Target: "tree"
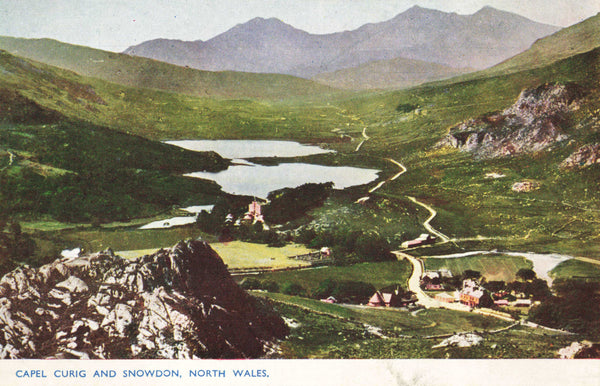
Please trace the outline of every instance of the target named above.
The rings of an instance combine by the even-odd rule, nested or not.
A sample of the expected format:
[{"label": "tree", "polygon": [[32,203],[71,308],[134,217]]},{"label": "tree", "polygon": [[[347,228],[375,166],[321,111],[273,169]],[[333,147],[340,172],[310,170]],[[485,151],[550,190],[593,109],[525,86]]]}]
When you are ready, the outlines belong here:
[{"label": "tree", "polygon": [[526,268],[522,268],[517,271],[516,276],[518,278],[525,281],[529,281],[534,280],[537,276],[535,272],[531,269]]},{"label": "tree", "polygon": [[338,301],[350,303],[366,303],[375,291],[375,287],[371,284],[363,282],[357,281],[342,281],[337,284],[332,294]]},{"label": "tree", "polygon": [[355,247],[356,254],[364,261],[384,261],[391,260],[394,258],[391,252],[391,248],[386,239],[373,232],[362,233],[356,240]]},{"label": "tree", "polygon": [[478,279],[480,276],[481,278],[481,272],[468,269],[463,272],[463,279]]}]

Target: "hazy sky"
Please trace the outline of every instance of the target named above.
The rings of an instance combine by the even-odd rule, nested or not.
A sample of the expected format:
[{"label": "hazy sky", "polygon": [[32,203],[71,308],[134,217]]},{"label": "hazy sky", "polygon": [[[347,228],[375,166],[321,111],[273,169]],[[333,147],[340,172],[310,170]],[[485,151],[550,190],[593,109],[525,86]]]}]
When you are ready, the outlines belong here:
[{"label": "hazy sky", "polygon": [[561,26],[568,26],[600,12],[600,0],[423,0],[419,1],[403,0],[0,0],[0,35],[23,37],[49,37],[66,42],[119,52],[130,46],[158,37],[187,40],[206,40],[254,17],[276,17],[297,28],[313,33],[326,33],[354,29],[364,24],[387,20],[416,4],[424,7],[462,14],[472,14],[486,5],[520,14],[536,21]]}]

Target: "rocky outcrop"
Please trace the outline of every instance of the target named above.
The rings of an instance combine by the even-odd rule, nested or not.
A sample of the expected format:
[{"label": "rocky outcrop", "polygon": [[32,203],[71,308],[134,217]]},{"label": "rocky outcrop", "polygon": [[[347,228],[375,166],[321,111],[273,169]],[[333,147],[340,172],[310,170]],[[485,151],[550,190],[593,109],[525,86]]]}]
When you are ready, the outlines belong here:
[{"label": "rocky outcrop", "polygon": [[568,84],[546,84],[534,89],[527,89],[521,92],[515,104],[501,112],[469,120],[451,128],[449,134],[437,144],[438,147],[449,146],[474,153],[478,158],[490,158],[503,157],[535,152],[546,149],[553,144],[569,138],[564,131],[569,113],[578,109],[581,100],[584,96],[584,90],[576,84]]},{"label": "rocky outcrop", "polygon": [[562,169],[579,169],[584,168],[590,166],[594,164],[600,164],[600,144],[596,143],[597,144],[590,144],[583,146],[579,148],[562,162],[559,166]]},{"label": "rocky outcrop", "polygon": [[220,257],[206,243],[199,241],[181,242],[169,250],[161,250],[134,260],[126,260],[114,255],[110,250],[89,256],[63,258],[37,269],[21,267],[4,276],[0,281],[0,358],[237,358],[262,357],[278,338],[287,335],[288,328],[281,318],[249,296],[233,281]]},{"label": "rocky outcrop", "polygon": [[594,343],[587,341],[580,342],[573,342],[568,346],[560,349],[557,353],[560,359],[589,359],[593,358],[597,359],[600,358],[600,343]]},{"label": "rocky outcrop", "polygon": [[521,182],[516,182],[512,185],[511,190],[517,192],[531,192],[540,189],[540,185],[538,182],[534,181],[519,181]]}]

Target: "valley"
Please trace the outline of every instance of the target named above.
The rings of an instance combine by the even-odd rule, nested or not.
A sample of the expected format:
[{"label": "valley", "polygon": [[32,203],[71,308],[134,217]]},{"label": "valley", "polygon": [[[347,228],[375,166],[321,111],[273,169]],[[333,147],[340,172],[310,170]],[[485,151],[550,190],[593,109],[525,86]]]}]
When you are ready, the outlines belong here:
[{"label": "valley", "polygon": [[[119,267],[97,269],[125,283],[127,308],[138,309],[149,287],[164,302],[192,290],[199,300],[189,299],[189,325],[203,326],[204,289],[176,268],[198,253],[224,269],[218,271],[246,290],[255,310],[244,309],[239,299],[219,299],[225,308],[235,303],[250,321],[263,314],[278,330],[272,337],[273,350],[267,351],[249,326],[253,347],[225,349],[221,339],[213,346],[207,336],[179,337],[189,357],[198,350],[208,357],[335,358],[555,358],[559,349],[579,340],[598,341],[600,274],[600,46],[595,39],[572,45],[600,25],[600,15],[562,30],[503,15],[513,22],[539,32],[540,41],[523,43],[514,36],[502,58],[478,54],[477,71],[453,57],[420,78],[411,76],[407,83],[382,84],[380,73],[407,64],[403,49],[382,51],[362,64],[359,47],[371,47],[362,34],[378,25],[330,36],[309,35],[273,20],[254,20],[232,30],[241,41],[273,29],[289,31],[287,37],[313,48],[319,38],[322,59],[330,41],[347,41],[347,53],[315,67],[286,56],[269,68],[257,68],[264,54],[255,51],[242,69],[235,57],[220,56],[228,72],[206,58],[208,68],[192,69],[194,57],[172,64],[155,60],[165,58],[164,41],[148,42],[118,54],[47,40],[0,37],[0,230],[1,273],[37,272],[69,260],[69,270],[100,294],[105,290],[91,269],[96,258]],[[464,25],[463,18],[417,7],[385,24],[390,37],[396,25],[426,17]],[[210,54],[219,41],[227,47],[234,43],[225,33],[213,41],[196,43]],[[86,269],[61,255],[61,251],[81,248]],[[488,7],[469,17],[489,21],[504,14]],[[165,328],[149,339],[168,351]],[[115,347],[128,358],[139,355],[120,339]],[[172,351],[159,353],[145,340],[149,356],[178,357]],[[482,339],[463,347],[446,339],[466,340],[472,333]],[[185,275],[186,284],[172,289],[171,275]],[[409,62],[413,72],[426,53],[426,49]],[[159,285],[149,275],[158,263],[161,267]],[[188,50],[191,42],[180,42],[169,49]],[[91,347],[78,341],[78,348],[91,355]],[[55,347],[44,347],[49,356]]]}]

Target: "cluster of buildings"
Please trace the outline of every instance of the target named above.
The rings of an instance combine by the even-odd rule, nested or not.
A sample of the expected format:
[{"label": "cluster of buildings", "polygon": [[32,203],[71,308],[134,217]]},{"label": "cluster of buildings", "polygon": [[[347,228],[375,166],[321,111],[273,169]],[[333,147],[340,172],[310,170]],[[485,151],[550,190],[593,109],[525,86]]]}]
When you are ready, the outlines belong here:
[{"label": "cluster of buildings", "polygon": [[399,287],[394,290],[389,292],[377,291],[373,294],[368,303],[368,306],[375,307],[406,307],[415,304],[418,300],[415,294],[411,292],[402,292]]},{"label": "cluster of buildings", "polygon": [[[508,300],[509,294],[503,291],[491,293],[475,280],[471,279],[467,279],[463,281],[462,288],[451,294],[444,292],[437,293],[434,297],[435,300],[446,303],[450,303],[459,302],[472,308],[479,307],[504,307],[508,306],[517,307],[530,307],[532,304],[532,300],[527,298],[519,298],[512,301]],[[425,289],[430,290],[438,290],[437,285],[431,285],[436,288],[425,285]],[[443,291],[443,288],[438,289]]]}]

